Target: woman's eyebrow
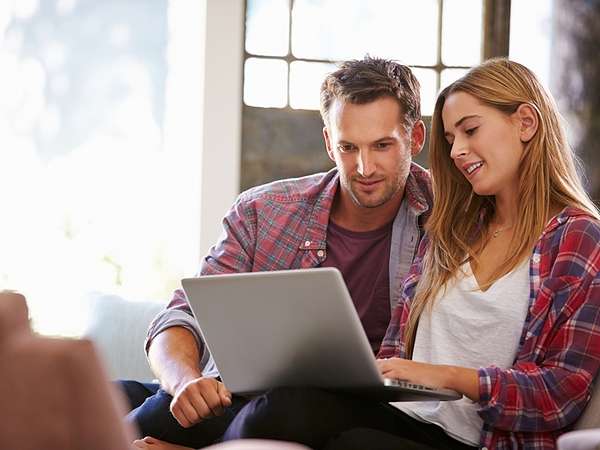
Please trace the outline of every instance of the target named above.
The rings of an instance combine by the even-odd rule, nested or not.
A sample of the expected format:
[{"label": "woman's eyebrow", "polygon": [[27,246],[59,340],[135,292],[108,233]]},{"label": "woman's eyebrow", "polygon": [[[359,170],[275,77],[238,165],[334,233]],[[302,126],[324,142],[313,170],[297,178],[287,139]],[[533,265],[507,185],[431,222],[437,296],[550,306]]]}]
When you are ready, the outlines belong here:
[{"label": "woman's eyebrow", "polygon": [[459,126],[466,120],[472,118],[480,118],[481,116],[475,114],[473,115],[468,115],[463,117],[456,122],[454,126],[455,128]]}]

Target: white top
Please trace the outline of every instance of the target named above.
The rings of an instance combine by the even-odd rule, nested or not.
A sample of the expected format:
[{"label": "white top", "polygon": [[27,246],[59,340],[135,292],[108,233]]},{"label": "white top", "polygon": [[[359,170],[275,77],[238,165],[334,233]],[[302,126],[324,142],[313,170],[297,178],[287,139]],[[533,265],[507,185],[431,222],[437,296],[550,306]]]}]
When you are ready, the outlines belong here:
[{"label": "white top", "polygon": [[[472,368],[495,366],[508,369],[514,363],[528,308],[530,283],[529,276],[529,259],[518,267],[498,280],[485,292],[481,291],[468,262],[461,268],[463,273],[448,284],[446,291],[439,295],[430,314],[424,312],[419,321],[412,360],[436,364],[444,364]],[[415,419],[441,426],[450,437],[476,447],[479,443],[483,422],[477,413],[478,404],[465,397],[458,401],[403,402],[392,404]]]}]

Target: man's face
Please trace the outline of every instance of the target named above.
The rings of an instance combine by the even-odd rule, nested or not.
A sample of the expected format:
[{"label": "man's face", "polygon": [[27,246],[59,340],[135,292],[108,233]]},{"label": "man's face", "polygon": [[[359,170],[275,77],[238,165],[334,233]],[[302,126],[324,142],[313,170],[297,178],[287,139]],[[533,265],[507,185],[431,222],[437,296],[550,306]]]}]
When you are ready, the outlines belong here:
[{"label": "man's face", "polygon": [[335,163],[339,171],[342,195],[347,194],[357,207],[376,208],[402,196],[406,180],[409,173],[412,156],[419,152],[423,143],[424,135],[423,123],[419,121],[412,131],[407,131],[403,123],[403,115],[398,101],[390,97],[384,97],[365,104],[354,104],[336,100],[332,103],[328,116],[328,124],[323,130],[329,156]]}]

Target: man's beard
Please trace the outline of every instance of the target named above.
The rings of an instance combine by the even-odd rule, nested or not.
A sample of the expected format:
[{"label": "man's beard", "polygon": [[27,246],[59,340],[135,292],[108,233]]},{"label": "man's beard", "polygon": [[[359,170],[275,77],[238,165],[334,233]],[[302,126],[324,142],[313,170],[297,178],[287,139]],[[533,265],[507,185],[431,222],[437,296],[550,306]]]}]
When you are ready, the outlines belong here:
[{"label": "man's beard", "polygon": [[383,181],[384,186],[382,192],[376,197],[372,198],[368,195],[360,192],[354,188],[353,180],[349,181],[348,191],[353,202],[357,206],[365,208],[376,208],[389,202],[400,189],[399,179],[396,183],[390,183],[387,179]]}]

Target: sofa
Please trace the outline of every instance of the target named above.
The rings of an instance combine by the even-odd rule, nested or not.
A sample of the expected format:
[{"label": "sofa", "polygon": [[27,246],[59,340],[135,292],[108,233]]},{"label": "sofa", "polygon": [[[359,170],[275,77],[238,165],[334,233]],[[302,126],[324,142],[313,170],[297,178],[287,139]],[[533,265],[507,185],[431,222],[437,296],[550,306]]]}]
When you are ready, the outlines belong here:
[{"label": "sofa", "polygon": [[93,292],[89,294],[85,299],[89,320],[83,335],[95,343],[111,379],[128,379],[149,382],[153,381],[154,377],[149,367],[144,350],[144,341],[149,324],[159,311],[164,308],[166,303],[162,301],[136,300],[125,299],[117,295]]}]

